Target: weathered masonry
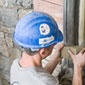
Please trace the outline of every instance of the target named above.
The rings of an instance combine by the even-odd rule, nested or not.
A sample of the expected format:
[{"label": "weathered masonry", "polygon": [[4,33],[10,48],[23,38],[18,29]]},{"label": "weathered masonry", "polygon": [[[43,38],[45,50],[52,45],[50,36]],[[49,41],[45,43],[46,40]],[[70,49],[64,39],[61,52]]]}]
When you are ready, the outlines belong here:
[{"label": "weathered masonry", "polygon": [[9,73],[10,67],[12,62],[16,57],[21,56],[21,51],[20,47],[16,46],[13,42],[12,37],[12,35],[14,31],[16,24],[21,17],[28,13],[33,11],[32,2],[32,0],[0,0],[0,85],[10,85],[9,82]]}]

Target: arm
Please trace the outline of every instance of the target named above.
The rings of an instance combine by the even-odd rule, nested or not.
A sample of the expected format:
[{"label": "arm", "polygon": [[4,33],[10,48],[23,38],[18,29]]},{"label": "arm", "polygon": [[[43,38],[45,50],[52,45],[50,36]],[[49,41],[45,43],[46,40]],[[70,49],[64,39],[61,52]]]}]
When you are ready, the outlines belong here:
[{"label": "arm", "polygon": [[46,64],[45,69],[46,70],[47,70],[51,75],[54,70],[56,66],[62,59],[60,56],[61,49],[65,46],[63,45],[65,44],[61,43],[57,45],[57,48],[54,53],[52,57],[51,56],[52,59]]},{"label": "arm", "polygon": [[75,85],[82,85],[82,68],[81,68],[77,66],[75,66],[74,69],[73,81],[72,84]]},{"label": "arm", "polygon": [[52,74],[56,66],[61,60],[63,58],[56,58],[58,59],[53,59],[48,62],[44,68],[46,70],[51,74]]},{"label": "arm", "polygon": [[72,85],[82,85],[82,69],[85,64],[85,48],[81,50],[79,54],[75,55],[74,55],[70,50],[68,51],[73,61],[74,67],[74,72]]}]

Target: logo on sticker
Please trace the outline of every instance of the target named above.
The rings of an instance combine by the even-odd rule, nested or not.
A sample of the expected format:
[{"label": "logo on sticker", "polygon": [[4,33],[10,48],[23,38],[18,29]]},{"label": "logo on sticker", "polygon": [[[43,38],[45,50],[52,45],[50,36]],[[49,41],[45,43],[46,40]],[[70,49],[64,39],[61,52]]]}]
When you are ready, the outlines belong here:
[{"label": "logo on sticker", "polygon": [[39,44],[43,44],[41,45],[46,44],[47,44],[53,41],[54,41],[54,36],[50,36],[52,37],[42,38],[39,39]]},{"label": "logo on sticker", "polygon": [[50,27],[46,24],[41,24],[40,27],[40,32],[42,35],[46,35],[50,33]]}]

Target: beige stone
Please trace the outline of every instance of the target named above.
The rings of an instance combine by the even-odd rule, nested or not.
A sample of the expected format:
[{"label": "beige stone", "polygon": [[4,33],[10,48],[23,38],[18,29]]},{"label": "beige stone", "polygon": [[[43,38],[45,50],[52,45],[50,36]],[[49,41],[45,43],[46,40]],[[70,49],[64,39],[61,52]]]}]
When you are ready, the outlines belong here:
[{"label": "beige stone", "polygon": [[81,46],[68,46],[70,47],[66,46],[62,49],[61,56],[62,57],[69,58],[70,57],[68,53],[68,50],[71,50],[74,54],[78,54],[82,48],[85,48]]},{"label": "beige stone", "polygon": [[[76,54],[83,48],[85,47],[79,46],[66,46],[62,49],[60,57],[69,58],[70,58],[69,54],[68,53],[69,48],[74,54]],[[55,57],[56,54],[57,56],[57,50],[58,46],[56,45],[53,50],[51,55],[47,57],[47,60],[49,60],[54,57]]]},{"label": "beige stone", "polygon": [[12,48],[13,46],[12,35],[11,33],[5,33],[6,42],[7,46]]},{"label": "beige stone", "polygon": [[21,18],[25,15],[33,11],[32,9],[26,10],[27,9],[23,10],[25,9],[20,9],[18,12],[19,16],[19,20]]},{"label": "beige stone", "polygon": [[11,84],[7,81],[3,79],[2,81],[3,85],[9,85]]},{"label": "beige stone", "polygon": [[19,49],[15,48],[8,48],[9,57],[13,58],[14,59],[18,57],[21,57],[21,51]]},{"label": "beige stone", "polygon": [[0,54],[4,55],[8,57],[9,56],[8,53],[6,44],[4,36],[4,33],[2,32],[0,32]]},{"label": "beige stone", "polygon": [[2,25],[1,24],[0,22],[0,32],[5,32],[10,33],[10,28],[6,27]]}]

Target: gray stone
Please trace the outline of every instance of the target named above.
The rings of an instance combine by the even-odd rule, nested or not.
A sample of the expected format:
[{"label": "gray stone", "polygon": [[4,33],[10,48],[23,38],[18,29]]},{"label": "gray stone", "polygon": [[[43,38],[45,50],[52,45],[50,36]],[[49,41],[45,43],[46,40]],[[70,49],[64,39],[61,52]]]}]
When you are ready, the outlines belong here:
[{"label": "gray stone", "polygon": [[11,59],[12,57],[14,59],[18,57],[21,57],[21,51],[19,49],[15,48],[8,48],[8,52]]},{"label": "gray stone", "polygon": [[4,55],[8,57],[9,56],[8,53],[6,44],[5,37],[3,32],[0,32],[0,55]]},{"label": "gray stone", "polygon": [[0,85],[2,85],[1,79],[0,81]]},{"label": "gray stone", "polygon": [[32,9],[27,9],[29,10],[23,9],[21,9],[18,11],[19,19],[23,17],[25,15],[33,11]]},{"label": "gray stone", "polygon": [[12,35],[11,33],[5,33],[5,35],[7,47],[11,47],[12,49],[13,46]]},{"label": "gray stone", "polygon": [[14,6],[18,6],[26,8],[32,8],[32,0],[3,0],[5,7],[9,7],[9,6],[13,7]]},{"label": "gray stone", "polygon": [[10,28],[4,26],[0,24],[0,32],[10,33]]},{"label": "gray stone", "polygon": [[11,84],[7,81],[3,79],[2,81],[3,85],[9,85]]},{"label": "gray stone", "polygon": [[11,58],[0,55],[0,73],[3,79],[7,80],[5,81],[11,81],[9,80],[10,78],[10,69],[13,59]]},{"label": "gray stone", "polygon": [[2,85],[2,77],[0,73],[0,85]]},{"label": "gray stone", "polygon": [[14,27],[10,27],[10,31],[12,35],[13,35],[13,34],[15,30],[16,26],[12,26]]},{"label": "gray stone", "polygon": [[0,22],[1,22],[5,25],[11,27],[11,26],[15,26],[18,20],[18,16],[17,11],[16,9],[2,8],[0,8]]}]

